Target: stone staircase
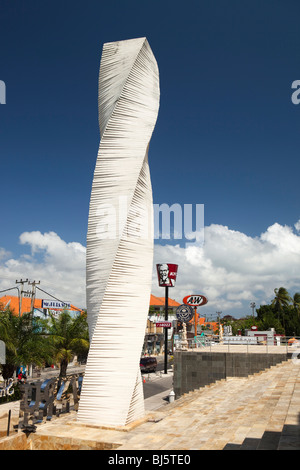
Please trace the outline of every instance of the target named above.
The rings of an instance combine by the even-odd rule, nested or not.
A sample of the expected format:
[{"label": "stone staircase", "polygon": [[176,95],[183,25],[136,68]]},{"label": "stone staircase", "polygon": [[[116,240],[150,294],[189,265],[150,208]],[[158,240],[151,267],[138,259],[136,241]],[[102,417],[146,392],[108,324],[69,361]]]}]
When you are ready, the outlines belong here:
[{"label": "stone staircase", "polygon": [[300,365],[295,364],[290,360],[245,378],[228,378],[189,393],[158,411],[156,422],[146,423],[138,427],[128,435],[126,442],[118,449],[196,450],[300,450]]}]

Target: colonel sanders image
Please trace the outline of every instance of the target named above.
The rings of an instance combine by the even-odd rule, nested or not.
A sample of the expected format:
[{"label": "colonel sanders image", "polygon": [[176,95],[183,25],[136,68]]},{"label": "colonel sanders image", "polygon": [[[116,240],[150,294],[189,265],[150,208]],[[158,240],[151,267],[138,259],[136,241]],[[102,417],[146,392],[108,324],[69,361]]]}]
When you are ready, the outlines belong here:
[{"label": "colonel sanders image", "polygon": [[159,278],[159,285],[162,286],[169,287],[173,287],[175,284],[175,280],[170,278],[169,275],[169,268],[168,264],[158,264],[157,267]]}]

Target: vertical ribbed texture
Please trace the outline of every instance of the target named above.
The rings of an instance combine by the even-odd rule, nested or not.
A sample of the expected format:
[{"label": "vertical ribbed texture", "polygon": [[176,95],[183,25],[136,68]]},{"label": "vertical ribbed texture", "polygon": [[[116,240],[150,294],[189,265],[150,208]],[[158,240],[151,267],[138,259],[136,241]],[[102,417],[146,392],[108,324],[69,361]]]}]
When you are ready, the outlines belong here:
[{"label": "vertical ribbed texture", "polygon": [[139,364],[144,338],[151,290],[153,255],[153,212],[152,192],[148,162],[148,148],[157,117],[159,105],[159,76],[157,64],[147,40],[142,38],[105,44],[101,59],[99,81],[99,121],[101,138],[92,187],[87,238],[87,309],[91,344],[85,372],[78,413],[78,421],[103,426],[123,426],[144,415],[143,392]]}]

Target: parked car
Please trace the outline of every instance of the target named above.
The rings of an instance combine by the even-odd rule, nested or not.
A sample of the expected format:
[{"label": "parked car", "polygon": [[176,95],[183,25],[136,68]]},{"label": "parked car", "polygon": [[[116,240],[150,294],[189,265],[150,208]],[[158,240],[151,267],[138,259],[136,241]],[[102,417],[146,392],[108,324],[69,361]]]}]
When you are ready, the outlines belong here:
[{"label": "parked car", "polygon": [[154,357],[142,357],[140,360],[140,368],[142,372],[151,372],[151,371],[155,372],[157,367],[157,359]]}]

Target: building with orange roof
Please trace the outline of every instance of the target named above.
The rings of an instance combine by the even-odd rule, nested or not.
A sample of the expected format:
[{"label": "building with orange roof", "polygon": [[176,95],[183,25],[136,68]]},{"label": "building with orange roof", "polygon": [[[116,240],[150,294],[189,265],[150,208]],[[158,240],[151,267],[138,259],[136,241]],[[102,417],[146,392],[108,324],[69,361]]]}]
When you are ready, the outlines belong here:
[{"label": "building with orange roof", "polygon": [[[201,317],[199,318],[198,319],[198,325],[203,326],[206,328],[211,329],[214,333],[218,332],[219,328],[219,324],[218,322],[210,321],[207,322],[205,318],[206,317]],[[194,323],[194,319],[192,319],[193,325]]]},{"label": "building with orange roof", "polygon": [[[20,300],[18,296],[5,295],[0,298],[0,310],[4,310],[8,308],[16,315],[19,315],[20,307]],[[42,312],[42,314],[46,315],[48,309],[43,309],[43,299],[35,298],[33,307],[34,309],[34,315],[39,316]],[[31,297],[23,296],[22,301],[21,313],[29,313],[31,310],[31,305],[32,301]],[[83,310],[72,305],[71,305],[65,309],[74,313],[79,313]],[[63,309],[52,308],[50,313],[54,313]]]},{"label": "building with orange roof", "polygon": [[[20,301],[18,296],[9,295],[5,295],[0,298],[0,305],[2,310],[9,308],[17,315],[19,315],[20,305]],[[154,307],[155,309],[160,311],[164,309],[165,305],[165,297],[157,297],[151,294],[150,303],[150,307]],[[31,297],[25,296],[23,294],[22,301],[22,313],[29,313],[31,310]],[[43,310],[42,303],[43,299],[35,298],[34,303],[34,309]],[[180,304],[173,299],[169,298],[168,303],[169,308],[176,309]],[[83,310],[72,305],[71,306],[70,311],[81,311]]]},{"label": "building with orange roof", "polygon": [[[156,323],[165,320],[165,298],[155,296],[151,294],[149,306],[150,308],[145,335],[144,352],[155,353],[161,353],[164,346],[164,328],[160,327],[156,327]],[[15,315],[19,315],[20,305],[19,296],[5,295],[0,298],[0,311],[10,308]],[[169,329],[170,340],[173,333],[176,329],[177,322],[176,311],[177,307],[182,305],[175,300],[170,298],[168,300],[169,311],[168,312],[169,316],[168,320],[172,323],[173,327]],[[46,315],[50,313],[56,316],[62,309],[53,308],[49,309],[43,308],[43,299],[37,298],[34,301],[34,316]],[[211,329],[214,333],[218,331],[219,326],[217,322],[206,322],[204,317],[197,317],[197,325]],[[22,301],[22,314],[31,312],[31,297],[23,296]],[[82,309],[70,305],[66,310],[76,315],[82,312]],[[189,335],[193,335],[190,331],[194,331],[194,316],[188,324]]]},{"label": "building with orange roof", "polygon": [[[206,328],[213,330],[214,332],[218,331],[219,327],[219,326],[218,322],[209,321],[208,323],[205,318],[206,317],[199,317],[199,313],[197,316],[198,316],[197,324]],[[150,303],[150,307],[156,307],[156,309],[162,311],[160,312],[164,312],[165,302],[165,298],[163,297],[157,297],[151,294]],[[169,298],[168,303],[169,309],[172,308],[174,314],[176,312],[176,308],[181,305],[181,304],[174,300]],[[193,325],[194,325],[194,316],[190,321],[189,323]]]},{"label": "building with orange roof", "polygon": [[[158,297],[151,294],[150,301],[150,306],[157,307],[164,307],[165,305],[165,297]],[[181,305],[179,303],[173,299],[169,298],[168,299],[168,306],[171,307],[176,307],[176,308]]]}]

